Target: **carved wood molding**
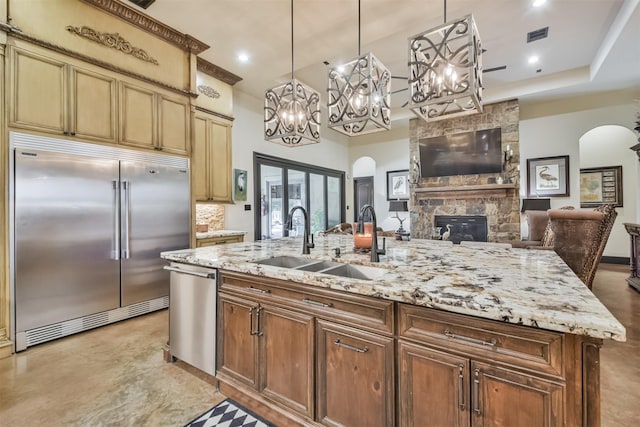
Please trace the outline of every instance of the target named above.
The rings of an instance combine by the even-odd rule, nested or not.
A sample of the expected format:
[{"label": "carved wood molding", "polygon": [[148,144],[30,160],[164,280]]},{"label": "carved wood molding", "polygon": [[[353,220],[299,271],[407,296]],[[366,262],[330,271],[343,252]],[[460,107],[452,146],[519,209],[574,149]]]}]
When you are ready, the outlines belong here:
[{"label": "carved wood molding", "polygon": [[197,54],[207,50],[210,46],[196,39],[189,35],[181,33],[174,29],[127,5],[116,0],[81,0],[87,3],[119,18],[175,45],[186,51]]},{"label": "carved wood molding", "polygon": [[144,75],[132,72],[103,61],[98,60],[89,56],[68,49],[34,37],[18,31],[14,31],[9,34],[15,38],[30,42],[36,45],[65,55],[103,68],[126,76],[134,78],[182,95],[186,95],[192,97],[197,97],[197,94],[187,89],[182,89],[151,78]]},{"label": "carved wood molding", "polygon": [[70,25],[65,28],[71,33],[88,39],[105,46],[133,56],[143,61],[153,63],[151,64],[159,65],[158,61],[152,57],[143,49],[133,46],[132,44],[117,33],[109,33],[97,31],[87,26],[75,27]]},{"label": "carved wood molding", "polygon": [[202,107],[196,106],[196,111],[198,111],[215,116],[229,121],[234,121],[234,118],[230,116],[225,115],[221,113],[216,112]]},{"label": "carved wood molding", "polygon": [[198,85],[197,87],[197,91],[202,94],[210,98],[215,99],[220,98],[221,94],[218,91],[211,87],[206,85]]},{"label": "carved wood molding", "polygon": [[242,80],[242,78],[212,63],[202,58],[197,57],[197,70],[208,75],[220,80],[230,85],[233,85],[238,82]]}]

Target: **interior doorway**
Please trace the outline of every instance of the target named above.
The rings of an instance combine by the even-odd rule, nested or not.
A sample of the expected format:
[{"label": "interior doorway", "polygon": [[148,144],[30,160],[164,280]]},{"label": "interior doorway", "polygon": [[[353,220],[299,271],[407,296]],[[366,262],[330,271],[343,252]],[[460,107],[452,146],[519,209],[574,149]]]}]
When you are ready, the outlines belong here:
[{"label": "interior doorway", "polygon": [[[359,213],[362,207],[367,204],[373,205],[374,201],[374,176],[368,176],[366,177],[361,177],[353,178],[354,186],[354,221],[357,221]],[[367,223],[371,221],[371,215],[369,211],[365,213],[364,219]]]}]

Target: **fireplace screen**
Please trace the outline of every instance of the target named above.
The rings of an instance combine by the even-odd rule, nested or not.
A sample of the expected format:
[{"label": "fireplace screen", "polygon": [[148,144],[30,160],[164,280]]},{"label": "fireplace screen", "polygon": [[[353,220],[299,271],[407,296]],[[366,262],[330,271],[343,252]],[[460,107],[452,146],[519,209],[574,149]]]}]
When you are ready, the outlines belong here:
[{"label": "fireplace screen", "polygon": [[486,216],[453,216],[435,215],[435,227],[440,227],[440,235],[443,240],[449,240],[457,244],[463,241],[472,241],[487,242],[488,235],[487,222]]}]

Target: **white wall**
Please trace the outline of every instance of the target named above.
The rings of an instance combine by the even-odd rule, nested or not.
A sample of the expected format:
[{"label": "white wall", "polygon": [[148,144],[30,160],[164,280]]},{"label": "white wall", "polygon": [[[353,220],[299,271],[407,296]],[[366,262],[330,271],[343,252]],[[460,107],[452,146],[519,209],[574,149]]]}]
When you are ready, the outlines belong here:
[{"label": "white wall", "polygon": [[[409,169],[409,124],[407,119],[406,126],[394,123],[391,130],[354,138],[350,141],[349,154],[349,162],[352,167],[359,158],[366,156],[373,158],[376,164],[376,171],[374,177],[374,206],[379,227],[385,230],[395,230],[399,228],[399,221],[394,218],[395,214],[388,211],[389,203],[386,196],[386,171]],[[353,181],[349,178],[347,185],[347,204],[350,208],[347,212],[347,219],[353,218]],[[408,219],[402,224],[406,230],[410,230],[410,222]],[[408,213],[399,213],[400,218],[408,218]]]},{"label": "white wall", "polygon": [[610,256],[629,257],[629,238],[623,225],[626,222],[636,222],[637,212],[637,195],[638,183],[637,179],[638,167],[638,159],[629,148],[637,143],[635,136],[631,130],[621,126],[606,125],[595,128],[583,135],[579,142],[580,150],[580,168],[586,168],[616,166],[622,165],[623,191],[623,207],[615,208],[618,214],[604,253]]},{"label": "white wall", "polygon": [[[325,127],[321,128],[321,141],[317,144],[298,147],[286,147],[264,140],[263,100],[252,97],[240,91],[234,91],[234,119],[232,138],[233,142],[232,159],[233,168],[243,169],[248,171],[247,201],[241,201],[226,206],[225,217],[225,229],[248,231],[244,239],[252,241],[254,237],[254,215],[256,207],[254,203],[254,194],[253,155],[254,151],[259,153],[347,172],[349,168],[347,137]],[[244,211],[244,204],[251,204],[251,211]],[[347,189],[350,184],[346,182]]]},{"label": "white wall", "polygon": [[[546,115],[538,109],[532,115],[533,106],[528,111],[526,105],[521,105],[520,138],[520,150],[521,182],[520,191],[521,197],[526,197],[526,159],[565,155],[570,155],[569,168],[570,197],[551,197],[551,208],[558,208],[569,205],[576,207],[580,206],[579,178],[580,160],[580,138],[593,128],[604,125],[619,125],[631,130],[635,113],[630,95],[627,102],[597,108],[581,105],[577,107],[569,108],[570,112],[554,110],[553,105],[546,105],[550,113]],[[604,256],[629,256],[628,241],[616,237],[605,249]],[[614,227],[616,236],[620,236],[618,228],[622,226],[622,221],[618,218]],[[629,195],[629,208],[636,204],[635,193]],[[634,153],[629,150],[625,157],[631,157]],[[628,202],[625,198],[625,209]],[[621,160],[614,164],[621,164]],[[523,228],[527,226],[523,222]],[[522,231],[526,236],[526,230]]]}]

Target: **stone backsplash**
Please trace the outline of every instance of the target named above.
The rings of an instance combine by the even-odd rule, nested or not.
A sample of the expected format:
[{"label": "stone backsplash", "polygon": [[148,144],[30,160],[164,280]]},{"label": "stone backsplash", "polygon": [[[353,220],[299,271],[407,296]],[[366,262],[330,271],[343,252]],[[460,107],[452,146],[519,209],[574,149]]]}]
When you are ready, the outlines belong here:
[{"label": "stone backsplash", "polygon": [[[507,144],[514,151],[508,170],[501,174],[462,175],[432,178],[420,178],[417,183],[411,186],[411,198],[410,215],[412,238],[431,238],[435,215],[487,215],[488,229],[488,241],[493,242],[520,239],[519,185],[518,181],[519,171],[515,168],[519,163],[519,104],[516,99],[484,106],[484,111],[477,114],[427,123],[417,118],[410,121],[410,158],[419,158],[418,139],[500,127],[502,140],[502,151],[506,150]],[[426,193],[414,190],[437,186],[442,190],[435,193]],[[498,177],[511,186],[492,186],[491,182],[499,181]],[[484,187],[460,191],[463,186],[479,186]]]},{"label": "stone backsplash", "polygon": [[208,224],[208,231],[224,230],[225,226],[225,205],[209,204],[196,204],[196,224]]}]

